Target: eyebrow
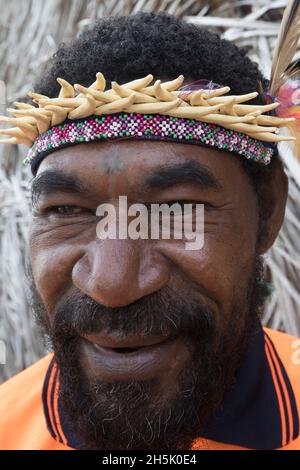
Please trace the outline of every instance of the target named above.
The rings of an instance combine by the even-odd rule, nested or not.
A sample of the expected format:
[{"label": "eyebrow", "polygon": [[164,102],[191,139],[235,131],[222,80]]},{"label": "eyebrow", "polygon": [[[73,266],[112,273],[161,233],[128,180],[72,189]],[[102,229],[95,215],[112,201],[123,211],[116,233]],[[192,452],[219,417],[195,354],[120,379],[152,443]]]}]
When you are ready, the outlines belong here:
[{"label": "eyebrow", "polygon": [[[222,185],[207,167],[195,160],[189,160],[191,161],[157,169],[152,173],[147,178],[141,185],[141,191],[164,188],[187,183],[194,183],[201,187],[201,189],[207,189],[222,190]],[[51,194],[57,192],[64,192],[81,194],[88,193],[89,189],[80,181],[74,176],[63,172],[60,170],[47,170],[34,178],[31,187],[31,197],[33,206],[37,203],[40,196]]]},{"label": "eyebrow", "polygon": [[220,190],[224,188],[220,182],[206,166],[195,160],[190,160],[190,161],[158,169],[151,174],[142,185],[142,190],[158,189],[188,183],[193,183],[202,188],[200,189],[209,189]]},{"label": "eyebrow", "polygon": [[63,192],[83,194],[88,192],[88,188],[87,188],[75,177],[57,170],[46,170],[35,178],[32,183],[31,188],[31,196],[33,205],[37,203],[40,196],[43,195],[47,195],[56,192]]}]

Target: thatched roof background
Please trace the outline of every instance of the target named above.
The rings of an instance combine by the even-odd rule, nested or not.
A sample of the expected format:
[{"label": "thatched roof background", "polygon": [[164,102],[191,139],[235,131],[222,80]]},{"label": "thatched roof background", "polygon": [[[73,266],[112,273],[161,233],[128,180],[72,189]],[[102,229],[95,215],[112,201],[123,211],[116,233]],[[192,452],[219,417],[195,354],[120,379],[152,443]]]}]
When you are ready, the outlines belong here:
[{"label": "thatched roof background", "polygon": [[[184,0],[32,0],[0,0],[0,80],[4,80],[7,85],[7,103],[24,98],[41,66],[55,51],[61,42],[68,40],[99,16],[127,14],[141,10],[164,10],[220,33],[224,37],[246,48],[251,58],[259,62],[263,73],[268,77],[275,40],[286,0],[254,0],[208,1]],[[6,342],[7,365],[0,367],[0,382],[32,363],[43,354],[41,343],[36,334],[26,296],[25,268],[28,246],[28,228],[30,217],[28,185],[30,176],[28,170],[22,167],[21,162],[25,148],[2,146],[0,150],[0,339]],[[264,321],[269,325],[300,336],[300,289],[300,172],[299,167],[286,145],[282,152],[290,178],[290,192],[285,222],[275,245],[266,256],[276,289],[266,311]],[[0,99],[0,113],[4,110]]]}]

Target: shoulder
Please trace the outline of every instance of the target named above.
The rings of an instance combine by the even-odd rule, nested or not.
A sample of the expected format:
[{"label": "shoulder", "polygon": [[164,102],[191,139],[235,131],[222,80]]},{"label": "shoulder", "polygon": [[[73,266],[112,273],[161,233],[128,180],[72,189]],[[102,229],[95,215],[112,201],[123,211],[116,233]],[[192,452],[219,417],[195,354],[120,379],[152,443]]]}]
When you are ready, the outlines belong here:
[{"label": "shoulder", "polygon": [[4,407],[10,404],[10,402],[19,403],[24,401],[24,399],[28,399],[28,394],[30,395],[34,394],[38,390],[42,390],[43,382],[47,370],[53,355],[49,354],[21,372],[9,379],[7,381],[0,385],[0,410],[2,411]]},{"label": "shoulder", "polygon": [[273,343],[275,347],[283,362],[287,362],[292,364],[296,366],[298,365],[298,373],[300,373],[300,338],[272,329],[264,327],[264,331]]},{"label": "shoulder", "polygon": [[42,395],[43,385],[48,368],[53,356],[51,353],[20,373],[8,380],[0,386],[0,449],[34,449],[45,448],[48,444],[50,435],[47,431],[43,410]]},{"label": "shoulder", "polygon": [[[266,344],[271,356],[271,360],[276,370],[276,363],[281,362],[284,368],[277,368],[277,378],[279,389],[280,387],[284,396],[285,394],[285,401],[287,408],[287,413],[293,414],[297,418],[297,422],[294,422],[294,430],[299,427],[300,405],[300,339],[294,336],[268,328],[264,328],[266,336]],[[288,384],[284,378],[285,372],[290,382],[295,404],[297,411],[292,413],[292,406],[288,397],[288,391],[283,384]],[[285,450],[300,450],[300,436],[298,432],[298,436],[285,447],[282,448]],[[291,392],[289,392],[289,396],[291,396]]]},{"label": "shoulder", "polygon": [[273,354],[275,361],[276,357],[280,359],[286,371],[288,376],[292,383],[295,394],[300,395],[300,339],[294,336],[278,331],[268,328],[264,328],[265,335],[266,339],[266,344],[269,349],[271,355]]}]

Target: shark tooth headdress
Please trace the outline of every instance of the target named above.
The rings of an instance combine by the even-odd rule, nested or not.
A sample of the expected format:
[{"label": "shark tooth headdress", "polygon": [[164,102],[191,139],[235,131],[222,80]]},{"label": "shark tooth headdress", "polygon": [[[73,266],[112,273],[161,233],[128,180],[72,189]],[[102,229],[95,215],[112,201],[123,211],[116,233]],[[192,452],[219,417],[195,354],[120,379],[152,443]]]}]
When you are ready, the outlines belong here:
[{"label": "shark tooth headdress", "polygon": [[[9,136],[0,142],[6,144],[24,144],[30,148],[24,163],[30,163],[34,175],[41,160],[50,153],[71,145],[103,140],[117,140],[126,138],[173,141],[211,146],[222,150],[226,150],[263,164],[268,164],[271,160],[277,142],[288,140],[297,140],[295,136],[278,134],[281,127],[291,128],[299,125],[300,119],[295,110],[291,111],[293,102],[283,104],[280,98],[287,81],[293,80],[293,92],[296,83],[300,91],[300,78],[297,82],[296,65],[290,66],[289,60],[294,54],[299,34],[299,2],[292,1],[287,8],[283,20],[272,70],[271,86],[267,93],[261,91],[266,104],[256,105],[246,103],[259,96],[257,91],[242,95],[231,95],[229,86],[219,85],[207,80],[199,80],[183,87],[184,78],[182,74],[174,80],[163,82],[157,80],[152,84],[154,78],[151,74],[124,84],[112,82],[110,89],[106,89],[106,80],[102,73],[97,73],[95,82],[88,87],[77,84],[73,85],[62,78],[56,78],[61,87],[58,97],[52,98],[33,92],[28,93],[34,104],[15,102],[15,108],[7,108],[8,113],[13,117],[0,116],[0,122],[7,123],[14,127],[0,129],[0,135]],[[289,54],[282,52],[289,40]]]}]

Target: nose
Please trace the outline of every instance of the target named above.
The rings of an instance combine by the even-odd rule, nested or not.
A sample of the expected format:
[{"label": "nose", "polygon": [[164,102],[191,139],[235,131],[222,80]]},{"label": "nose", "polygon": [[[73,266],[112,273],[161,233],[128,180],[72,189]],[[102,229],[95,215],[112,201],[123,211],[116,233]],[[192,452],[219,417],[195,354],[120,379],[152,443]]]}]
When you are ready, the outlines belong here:
[{"label": "nose", "polygon": [[83,256],[75,264],[72,271],[72,279],[75,286],[99,303],[106,306],[113,307],[119,307],[128,305],[141,298],[159,290],[168,283],[170,273],[168,263],[165,257],[152,247],[145,240],[115,239],[108,239],[104,240],[95,240],[88,245]]}]

